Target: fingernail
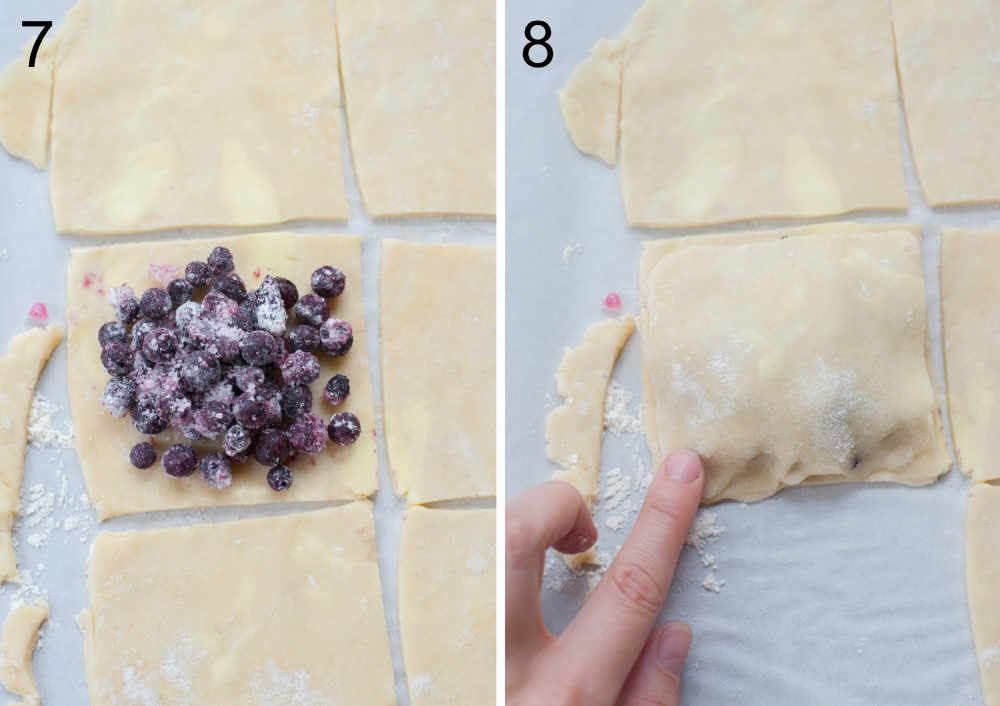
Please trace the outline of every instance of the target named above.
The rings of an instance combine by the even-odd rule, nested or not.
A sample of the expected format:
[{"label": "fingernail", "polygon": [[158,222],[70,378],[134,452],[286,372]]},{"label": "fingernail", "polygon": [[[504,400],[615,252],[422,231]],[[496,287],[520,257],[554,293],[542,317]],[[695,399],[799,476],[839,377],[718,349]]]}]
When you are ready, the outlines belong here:
[{"label": "fingernail", "polygon": [[594,540],[584,535],[578,535],[570,540],[570,544],[575,550],[569,553],[579,553],[584,551],[594,544]]},{"label": "fingernail", "polygon": [[662,667],[668,672],[678,677],[682,674],[692,638],[691,630],[683,623],[668,623],[661,630],[657,646],[657,658]]},{"label": "fingernail", "polygon": [[666,470],[668,477],[685,484],[693,482],[701,475],[702,469],[702,465],[699,457],[693,451],[683,450],[673,454],[666,460]]}]

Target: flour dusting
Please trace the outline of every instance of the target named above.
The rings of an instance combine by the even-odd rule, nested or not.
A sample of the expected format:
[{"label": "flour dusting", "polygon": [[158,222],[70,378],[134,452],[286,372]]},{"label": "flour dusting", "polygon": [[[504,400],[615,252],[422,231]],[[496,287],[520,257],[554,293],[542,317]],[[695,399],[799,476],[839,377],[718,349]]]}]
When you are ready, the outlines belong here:
[{"label": "flour dusting", "polygon": [[702,562],[703,567],[709,569],[709,572],[703,580],[701,585],[707,591],[719,593],[726,582],[718,577],[718,564],[714,555],[706,551],[706,547],[718,541],[725,533],[725,528],[718,523],[717,513],[707,510],[700,510],[696,517],[685,543],[694,548]]},{"label": "flour dusting", "polygon": [[616,381],[611,381],[608,387],[605,401],[604,416],[604,428],[616,434],[639,434],[641,430],[641,421],[638,416],[631,414],[630,409],[634,394]]},{"label": "flour dusting", "polygon": [[36,394],[33,399],[28,422],[28,444],[35,448],[63,448],[72,449],[74,435],[72,423],[68,420],[64,420],[64,430],[57,429],[55,422],[56,416],[61,413],[60,408],[41,394]]}]

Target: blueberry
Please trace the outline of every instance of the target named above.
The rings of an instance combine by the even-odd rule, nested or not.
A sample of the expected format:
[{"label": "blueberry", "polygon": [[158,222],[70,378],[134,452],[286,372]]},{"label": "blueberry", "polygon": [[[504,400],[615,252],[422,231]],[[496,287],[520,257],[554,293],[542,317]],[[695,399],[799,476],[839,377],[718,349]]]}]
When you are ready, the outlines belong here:
[{"label": "blueberry", "polygon": [[220,246],[213,249],[207,259],[207,263],[216,276],[227,274],[233,271],[234,267],[234,258],[232,252],[227,248]]},{"label": "blueberry", "polygon": [[285,338],[289,348],[293,352],[299,350],[310,352],[315,351],[319,346],[319,333],[317,329],[308,325],[299,325],[288,332]]},{"label": "blueberry", "polygon": [[140,304],[132,288],[126,285],[118,287],[112,288],[110,298],[111,303],[115,311],[116,315],[123,324],[128,325],[133,323],[140,317]]},{"label": "blueberry", "polygon": [[133,446],[129,455],[130,461],[135,468],[144,469],[151,467],[155,463],[157,455],[152,444],[148,442],[141,442]]},{"label": "blueberry", "polygon": [[333,414],[327,429],[329,438],[335,443],[341,446],[347,446],[352,444],[359,438],[361,431],[361,426],[357,417],[353,413],[345,412]]},{"label": "blueberry", "polygon": [[314,292],[318,295],[324,298],[333,298],[338,296],[344,291],[346,280],[344,273],[338,269],[329,265],[325,265],[313,272],[311,279],[311,285]]},{"label": "blueberry", "polygon": [[138,322],[132,327],[130,341],[131,349],[136,352],[141,352],[145,336],[158,326],[154,322],[144,320]]},{"label": "blueberry", "polygon": [[193,351],[178,357],[178,375],[181,388],[190,393],[197,393],[206,392],[220,380],[221,374],[221,367],[218,360],[207,351]]},{"label": "blueberry", "polygon": [[277,492],[282,492],[288,489],[292,484],[292,473],[285,465],[277,465],[270,469],[267,475],[267,481],[270,487]]},{"label": "blueberry", "polygon": [[206,263],[199,261],[192,261],[187,264],[185,268],[185,277],[195,288],[203,288],[209,286],[212,280],[212,270]]},{"label": "blueberry", "polygon": [[307,412],[298,417],[291,425],[288,430],[289,441],[295,450],[312,454],[322,451],[326,446],[328,439],[326,424],[320,416]]},{"label": "blueberry", "polygon": [[230,457],[237,457],[246,452],[249,448],[253,441],[252,433],[239,423],[234,423],[226,432],[223,441],[222,447],[225,454]]},{"label": "blueberry", "polygon": [[198,457],[196,452],[192,447],[181,444],[174,444],[167,449],[163,454],[161,462],[165,472],[170,476],[179,478],[189,476],[194,473],[198,466]]},{"label": "blueberry", "polygon": [[108,343],[113,342],[119,342],[123,343],[127,341],[128,337],[128,333],[124,325],[117,321],[105,322],[99,329],[98,334],[98,339],[99,343],[102,347]]},{"label": "blueberry", "polygon": [[338,406],[350,395],[350,382],[348,377],[342,374],[335,374],[326,384],[323,391],[323,397],[333,406]]},{"label": "blueberry", "polygon": [[278,352],[278,346],[275,338],[269,332],[257,330],[248,334],[244,340],[240,348],[243,358],[249,365],[262,366],[271,364]]},{"label": "blueberry", "polygon": [[319,331],[320,342],[324,350],[330,355],[335,357],[345,355],[350,349],[353,344],[353,329],[349,323],[340,319],[331,318],[324,322]]},{"label": "blueberry", "polygon": [[166,290],[154,287],[146,290],[142,295],[140,302],[140,311],[145,318],[152,321],[160,321],[166,318],[170,313],[172,309],[172,304],[170,296]]},{"label": "blueberry", "polygon": [[285,309],[292,308],[299,299],[299,294],[296,285],[288,279],[281,277],[275,277]]},{"label": "blueberry", "polygon": [[312,394],[310,389],[305,384],[293,385],[286,386],[282,392],[281,399],[281,404],[282,412],[286,418],[293,420],[310,410],[312,405]]},{"label": "blueberry", "polygon": [[240,303],[233,320],[233,325],[239,329],[246,332],[253,331],[256,325],[256,312],[252,304],[248,300]]},{"label": "blueberry", "polygon": [[267,466],[271,466],[284,463],[292,452],[291,445],[286,432],[276,429],[266,429],[260,433],[253,447],[253,455],[260,464]]},{"label": "blueberry", "polygon": [[194,420],[195,428],[204,438],[214,439],[225,432],[233,421],[233,414],[229,406],[223,402],[213,400],[206,403],[194,413]]},{"label": "blueberry", "polygon": [[167,286],[167,291],[172,303],[175,308],[179,307],[192,299],[194,290],[194,286],[185,278],[177,278],[170,281]]},{"label": "blueberry", "polygon": [[202,307],[200,303],[195,301],[189,301],[180,305],[175,312],[175,323],[178,330],[183,332],[192,321],[200,316],[202,311]]},{"label": "blueberry", "polygon": [[314,354],[304,351],[295,351],[283,359],[279,365],[284,382],[289,385],[307,385],[318,379],[320,372],[320,362]]},{"label": "blueberry", "polygon": [[[244,427],[248,429],[262,429],[270,423],[273,415],[269,407],[268,400],[256,391],[250,392],[245,392],[235,399],[233,409],[235,419]],[[277,410],[280,417],[280,402]]]},{"label": "blueberry", "polygon": [[302,296],[294,306],[294,312],[299,322],[318,327],[329,317],[330,311],[329,303],[324,299],[314,294],[307,294]]},{"label": "blueberry", "polygon": [[168,423],[161,413],[156,399],[150,395],[140,395],[131,410],[131,416],[134,426],[140,433],[148,435],[156,435],[167,429]]},{"label": "blueberry", "polygon": [[132,371],[134,362],[134,355],[129,346],[121,342],[113,341],[102,347],[100,358],[102,363],[107,372],[114,377],[124,376]]},{"label": "blueberry", "polygon": [[148,360],[155,363],[164,363],[173,359],[178,350],[178,341],[174,332],[166,328],[154,328],[143,337],[142,348],[142,354]]},{"label": "blueberry", "polygon": [[203,457],[200,462],[200,469],[203,482],[210,487],[218,489],[223,489],[232,485],[232,477],[230,461],[222,453],[214,452]]},{"label": "blueberry", "polygon": [[243,365],[230,368],[227,375],[232,381],[238,389],[245,392],[251,390],[258,385],[263,382],[266,376],[264,372],[260,367]]},{"label": "blueberry", "polygon": [[215,279],[212,283],[212,288],[235,302],[241,302],[245,300],[247,296],[247,291],[242,279],[235,273],[230,272]]},{"label": "blueberry", "polygon": [[113,417],[120,418],[126,416],[134,403],[136,395],[136,383],[128,377],[113,377],[107,383],[101,398],[101,404],[110,412]]}]

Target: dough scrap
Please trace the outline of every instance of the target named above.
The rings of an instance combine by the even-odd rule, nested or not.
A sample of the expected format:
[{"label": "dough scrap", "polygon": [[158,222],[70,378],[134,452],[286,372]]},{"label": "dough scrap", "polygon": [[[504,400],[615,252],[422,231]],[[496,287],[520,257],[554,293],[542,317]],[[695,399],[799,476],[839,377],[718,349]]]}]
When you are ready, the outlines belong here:
[{"label": "dough scrap", "polygon": [[830,223],[783,232],[685,238],[646,244],[640,267],[640,323],[643,365],[644,423],[654,465],[676,448],[691,447],[705,458],[707,475],[703,501],[758,501],[792,485],[861,481],[890,481],[914,486],[932,482],[949,468],[930,372],[923,274],[918,233],[914,227]]},{"label": "dough scrap", "polygon": [[27,436],[27,423],[37,381],[50,355],[62,339],[63,331],[58,325],[52,324],[44,328],[35,328],[14,337],[9,344],[7,352],[0,360],[0,380],[4,381],[0,393],[0,583],[17,576],[16,558],[11,537],[13,521],[19,505]]},{"label": "dough scrap", "polygon": [[[277,3],[266,0],[216,0],[206,3],[166,0],[152,4],[138,0],[80,0],[67,16],[59,41],[41,45],[55,54],[51,117],[51,196],[56,226],[61,233],[108,234],[196,226],[264,225],[300,219],[347,219],[348,211],[342,167],[338,57],[334,16],[327,0]],[[7,130],[15,135],[40,133],[38,99],[8,115]],[[36,160],[41,138],[32,136],[27,153]]]},{"label": "dough scrap", "polygon": [[405,515],[400,539],[399,596],[400,630],[411,704],[417,706],[456,704],[494,704],[496,665],[496,514],[495,510],[448,510],[413,507]]},{"label": "dough scrap", "polygon": [[40,170],[47,166],[49,139],[49,126],[55,55],[58,51],[60,31],[51,29],[40,46],[36,58],[35,67],[29,67],[30,54],[34,45],[34,39],[25,47],[21,55],[0,72],[0,145],[13,156],[24,159]]},{"label": "dough scrap", "polygon": [[371,503],[364,501],[333,508],[278,517],[146,531],[101,533],[94,544],[89,565],[89,604],[78,620],[84,635],[87,683],[92,704],[195,704],[211,706],[290,704],[320,706],[333,703],[387,706],[396,703],[382,600]]},{"label": "dough scrap", "polygon": [[1000,487],[984,483],[975,483],[970,491],[966,513],[965,557],[966,565],[966,585],[971,623],[980,675],[986,706],[1000,706],[1000,612],[996,608],[996,597],[1000,584]]},{"label": "dough scrap", "polygon": [[367,211],[373,217],[437,214],[495,215],[496,210],[495,3],[489,0],[339,0],[336,4],[347,117],[356,173]]},{"label": "dough scrap", "polygon": [[595,46],[586,60],[575,69],[565,87],[558,95],[563,118],[574,143],[580,151],[597,156],[609,165],[614,165],[617,157],[623,55],[625,44],[623,40],[613,41],[602,39]]},{"label": "dough scrap", "polygon": [[[901,158],[893,42],[888,3],[868,0],[777,2],[749,0],[647,0],[623,36],[620,118],[622,185],[628,221],[633,226],[701,225],[758,218],[831,215],[866,209],[899,209],[907,207]],[[579,91],[579,83],[603,67],[593,56],[567,87],[577,106],[567,121],[574,135],[605,134],[604,122],[614,109],[615,92],[610,87],[611,72],[605,64],[606,79],[589,81],[590,92]],[[606,158],[607,138],[581,144]]]},{"label": "dough scrap", "polygon": [[[996,0],[959,0],[949,4],[947,13],[933,0],[892,0],[899,71],[906,119],[919,179],[928,202],[933,205],[965,204],[1000,201],[1000,143],[995,135],[1000,121],[1000,25]],[[961,116],[961,130],[955,127],[955,116]]]},{"label": "dough scrap", "polygon": [[6,690],[23,698],[17,702],[10,702],[9,706],[20,703],[24,706],[40,706],[40,695],[32,671],[32,658],[37,645],[39,628],[49,615],[49,609],[46,601],[40,600],[34,605],[23,604],[14,608],[4,622],[2,636],[0,643],[0,682]]},{"label": "dough scrap", "polygon": [[382,379],[388,456],[396,491],[412,504],[467,497],[496,495],[496,351],[495,248],[482,246],[422,244],[386,239],[382,245],[382,265],[380,285]]},{"label": "dough scrap", "polygon": [[1000,478],[1000,387],[1000,372],[997,368],[997,344],[1000,340],[1000,313],[996,309],[996,276],[1000,263],[1000,230],[992,232],[945,228],[942,235],[941,256],[942,322],[948,398],[951,426],[960,468],[978,481]]},{"label": "dough scrap", "polygon": [[[352,499],[368,496],[377,489],[373,409],[363,305],[360,237],[271,233],[217,239],[156,242],[155,250],[143,243],[72,249],[67,284],[69,395],[76,431],[75,443],[90,497],[101,520],[122,514],[181,508]],[[331,444],[317,456],[302,454],[287,465],[296,473],[293,486],[278,495],[264,481],[263,468],[252,460],[234,468],[233,486],[221,491],[204,486],[197,474],[180,480],[163,474],[160,464],[140,472],[127,460],[130,447],[145,437],[137,432],[129,419],[114,419],[99,403],[108,376],[99,360],[98,327],[115,316],[107,298],[111,287],[126,282],[139,293],[156,284],[147,272],[150,263],[182,266],[194,259],[203,260],[215,245],[224,245],[233,252],[238,272],[251,289],[269,272],[292,280],[302,293],[309,291],[310,274],[322,264],[333,264],[346,274],[347,290],[331,303],[331,313],[352,323],[355,343],[348,355],[338,358],[320,355],[321,375],[311,386],[315,413],[326,417],[334,411],[322,398],[322,387],[333,374],[344,373],[351,381],[351,394],[338,410],[356,413],[363,430],[357,442],[345,448]],[[183,440],[176,430],[160,435],[159,451]]]}]

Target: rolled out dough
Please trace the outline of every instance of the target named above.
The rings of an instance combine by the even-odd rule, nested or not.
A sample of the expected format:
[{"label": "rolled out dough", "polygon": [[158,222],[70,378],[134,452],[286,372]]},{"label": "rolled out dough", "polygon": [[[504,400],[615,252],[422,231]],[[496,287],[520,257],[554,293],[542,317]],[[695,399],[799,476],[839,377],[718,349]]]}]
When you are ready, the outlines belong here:
[{"label": "rolled out dough", "polygon": [[559,92],[559,100],[564,121],[577,148],[583,152],[597,156],[610,165],[615,164],[617,156],[621,83],[624,41],[611,41],[602,39],[593,48],[589,57],[575,69],[564,89]]},{"label": "rolled out dough", "polygon": [[[69,397],[76,429],[76,447],[89,493],[100,519],[122,514],[194,507],[350,499],[366,497],[377,490],[373,411],[363,305],[360,237],[271,233],[216,239],[157,242],[154,249],[144,243],[73,249],[68,273],[67,296]],[[292,487],[279,494],[270,489],[264,478],[266,469],[252,460],[234,468],[233,486],[220,491],[203,485],[198,474],[180,480],[166,475],[159,463],[140,471],[129,464],[128,449],[145,437],[137,432],[129,419],[114,419],[99,403],[108,376],[100,362],[97,330],[102,323],[115,318],[107,297],[111,287],[126,282],[139,293],[156,284],[148,272],[150,263],[183,266],[193,259],[203,260],[215,245],[225,245],[233,252],[238,272],[251,289],[268,273],[288,278],[298,286],[301,295],[309,291],[310,273],[323,264],[335,265],[346,274],[347,290],[331,303],[331,313],[353,324],[355,344],[345,357],[320,356],[321,375],[312,385],[314,413],[327,417],[335,411],[322,399],[322,387],[335,373],[347,374],[351,384],[350,397],[338,408],[356,413],[363,431],[357,442],[345,448],[331,444],[318,455],[301,454],[288,464],[295,475]],[[178,432],[160,434],[159,452],[181,439]]]},{"label": "rolled out dough", "polygon": [[20,703],[24,706],[40,706],[40,695],[32,671],[32,657],[37,645],[39,629],[49,615],[49,608],[45,601],[40,600],[34,605],[23,604],[14,608],[4,622],[0,650],[0,681],[6,690],[23,698],[18,702],[11,702],[8,706]]},{"label": "rolled out dough", "polygon": [[[918,174],[926,199],[933,205],[962,204],[1000,201],[1000,142],[997,138],[997,126],[1000,122],[1000,9],[995,0],[957,0],[948,4],[946,12],[936,0],[892,0],[898,63],[907,124]],[[955,119],[961,120],[961,129],[955,127]]]},{"label": "rolled out dough", "polygon": [[0,360],[0,378],[3,382],[0,388],[0,583],[17,575],[16,558],[11,537],[12,524],[19,505],[21,486],[24,470],[24,458],[27,439],[27,423],[37,381],[50,355],[62,339],[63,330],[54,323],[45,328],[37,328],[15,336],[9,344],[7,352]]},{"label": "rolled out dough", "polygon": [[496,211],[495,2],[489,0],[337,0],[336,8],[347,116],[356,172],[367,212],[374,217],[437,214],[494,215]]},{"label": "rolled out dough", "polygon": [[[263,225],[307,218],[346,219],[348,212],[342,168],[338,55],[334,17],[328,0],[277,3],[266,0],[165,0],[151,4],[140,0],[81,0],[68,14],[57,43],[48,38],[42,46],[55,53],[51,116],[51,191],[56,227],[62,232],[105,234],[195,226]],[[28,103],[11,111],[0,91],[0,133],[30,136],[27,148],[20,148],[16,139],[9,144],[35,161],[43,149],[39,120],[50,113],[43,94],[43,78],[33,79]]]},{"label": "rolled out dough", "polygon": [[897,209],[907,207],[900,151],[897,88],[888,0],[802,0],[798,2],[743,0],[648,0],[634,16],[622,39],[622,48],[600,44],[572,77],[563,94],[564,117],[580,148],[606,159],[611,153],[609,120],[617,111],[618,91],[615,86],[614,55],[621,51],[620,112],[622,187],[629,224],[640,226],[695,225],[771,217],[815,216],[867,209]]},{"label": "rolled out dough", "polygon": [[78,620],[83,631],[88,689],[93,706],[120,704],[198,704],[202,706],[245,706],[356,704],[387,706],[396,703],[381,592],[371,503],[362,501],[335,508],[278,517],[147,531],[101,533],[94,544],[89,565],[89,604]]},{"label": "rolled out dough", "polygon": [[966,514],[965,556],[966,564],[966,585],[970,616],[981,680],[986,706],[1000,706],[1000,612],[997,608],[996,598],[1000,587],[1000,487],[984,483],[976,483],[970,491]]},{"label": "rolled out dough", "polygon": [[998,293],[997,273],[1000,268],[1000,231],[990,232],[945,228],[942,235],[941,268],[943,338],[951,426],[960,468],[977,480],[1000,479],[1000,370],[997,365],[1000,336],[1000,313],[996,306]]},{"label": "rolled out dough", "polygon": [[40,170],[47,166],[51,96],[53,84],[54,58],[58,50],[61,32],[51,29],[39,48],[34,68],[29,66],[30,54],[34,44],[34,40],[25,47],[21,55],[0,71],[0,144],[12,155],[26,160]]},{"label": "rolled out dough", "polygon": [[420,244],[387,239],[383,241],[380,289],[380,319],[383,395],[388,454],[396,491],[412,504],[467,497],[496,495],[496,289],[495,248],[479,246]]},{"label": "rolled out dough", "polygon": [[647,243],[640,266],[640,321],[644,390],[644,420],[654,465],[676,448],[691,447],[701,454],[706,464],[705,503],[722,500],[757,501],[791,485],[860,481],[889,481],[912,485],[929,484],[950,467],[929,372],[924,285],[919,236],[909,227],[830,224],[791,231],[691,238]]},{"label": "rolled out dough", "polygon": [[496,691],[496,510],[451,510],[416,507],[408,510],[403,521],[400,543],[399,568],[399,606],[402,648],[412,706],[493,705]]}]

